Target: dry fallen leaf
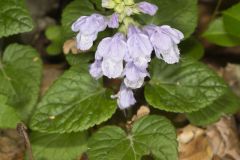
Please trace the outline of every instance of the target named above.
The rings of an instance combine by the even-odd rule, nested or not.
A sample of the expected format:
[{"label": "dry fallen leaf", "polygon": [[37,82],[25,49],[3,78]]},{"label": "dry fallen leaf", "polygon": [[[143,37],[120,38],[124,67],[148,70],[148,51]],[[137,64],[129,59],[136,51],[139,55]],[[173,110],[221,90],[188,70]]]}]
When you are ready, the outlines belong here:
[{"label": "dry fallen leaf", "polygon": [[24,158],[24,154],[25,148],[24,139],[21,138],[18,134],[16,130],[12,129],[8,129],[4,130],[0,130],[0,160],[23,160]]},{"label": "dry fallen leaf", "polygon": [[212,150],[210,146],[204,130],[191,125],[189,125],[179,130],[178,131],[179,152],[179,159],[182,160],[211,160],[213,156],[213,154]]},{"label": "dry fallen leaf", "polygon": [[65,54],[69,54],[71,51],[72,54],[76,54],[80,52],[79,51],[77,48],[76,44],[76,40],[75,39],[71,39],[66,41],[65,42],[63,46],[63,53]]},{"label": "dry fallen leaf", "polygon": [[138,109],[137,114],[132,117],[132,122],[133,122],[143,117],[144,116],[149,115],[150,114],[150,110],[149,107],[142,105],[144,106],[142,106]]},{"label": "dry fallen leaf", "polygon": [[221,70],[222,75],[224,79],[225,79],[232,89],[239,97],[240,95],[240,65],[232,64],[229,63],[225,68]]},{"label": "dry fallen leaf", "polygon": [[64,72],[64,65],[62,64],[44,64],[43,71],[43,77],[41,85],[41,95],[43,95],[52,83]]},{"label": "dry fallen leaf", "polygon": [[182,160],[240,160],[240,155],[239,140],[237,134],[235,122],[232,117],[223,117],[220,121],[214,124],[209,126],[205,129],[200,128],[190,125],[178,130],[179,153],[179,159]]},{"label": "dry fallen leaf", "polygon": [[148,106],[143,106],[145,105],[142,106],[138,109],[136,114],[134,115],[133,116],[131,120],[127,122],[126,127],[126,128],[130,129],[131,128],[133,123],[139,119],[145,116],[150,114],[150,110]]},{"label": "dry fallen leaf", "polygon": [[224,160],[240,160],[240,155],[239,138],[238,140],[236,125],[234,119],[231,117],[223,117],[221,120],[214,124],[208,127],[206,131],[207,136],[209,140],[211,146],[213,150],[214,154],[220,157]]}]

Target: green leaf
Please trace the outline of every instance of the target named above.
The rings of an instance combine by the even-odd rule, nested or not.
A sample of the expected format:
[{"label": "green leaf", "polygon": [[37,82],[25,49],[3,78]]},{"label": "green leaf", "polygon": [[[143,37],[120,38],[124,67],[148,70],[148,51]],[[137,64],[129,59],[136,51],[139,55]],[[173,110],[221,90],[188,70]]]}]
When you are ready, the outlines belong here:
[{"label": "green leaf", "polygon": [[204,48],[202,44],[196,39],[192,37],[184,41],[180,44],[180,49],[183,57],[187,58],[191,58],[195,60],[200,60],[204,55]]},{"label": "green leaf", "polygon": [[25,46],[17,44],[12,44],[7,47],[4,53],[2,61],[0,58],[0,94],[8,96],[8,104],[16,109],[20,114],[23,120],[27,120],[30,114],[38,99],[39,92],[40,88],[40,84],[42,73],[42,63],[40,58],[36,50],[29,46]]},{"label": "green leaf", "polygon": [[[147,15],[142,15],[142,13],[139,17],[146,23],[144,24],[150,24],[152,23],[158,25],[170,25],[170,26],[178,29],[183,32],[186,38],[190,36],[194,31],[197,25],[198,14],[197,7],[197,0],[146,0],[149,2],[155,4],[159,7],[159,9],[156,15],[152,17]],[[141,2],[143,0],[137,0],[137,2]]]},{"label": "green leaf", "polygon": [[154,59],[151,64],[150,68],[151,74],[151,79],[150,83],[146,85],[145,90],[145,95],[147,102],[155,108],[164,110],[172,112],[192,112],[208,106],[224,94],[226,93],[227,87],[223,80],[213,71],[203,64],[199,62],[188,59],[182,59],[182,62],[172,65],[167,64],[160,60]]},{"label": "green leaf", "polygon": [[47,48],[46,50],[48,54],[48,55],[53,56],[58,55],[62,53],[62,49],[63,43],[59,42],[61,43],[57,42],[52,42]]},{"label": "green leaf", "polygon": [[94,59],[94,54],[90,52],[85,52],[87,53],[82,53],[74,55],[72,54],[68,54],[66,57],[66,59],[69,65],[74,66],[79,66],[88,64],[90,61]]},{"label": "green leaf", "polygon": [[239,37],[240,40],[240,3],[236,4],[238,5],[235,5],[229,9],[223,12],[223,16],[224,26],[227,32],[232,35],[235,36]]},{"label": "green leaf", "polygon": [[49,134],[37,132],[34,132],[30,134],[30,139],[32,147],[34,158],[37,160],[71,160],[79,158],[82,154],[83,152],[87,150],[87,143],[86,145],[87,136],[85,132],[74,133],[64,134]]},{"label": "green leaf", "polygon": [[50,40],[61,41],[62,39],[61,35],[62,37],[62,30],[61,26],[55,25],[51,25],[53,26],[49,26],[46,30],[45,33],[46,37]]},{"label": "green leaf", "polygon": [[51,41],[51,43],[47,48],[47,53],[50,55],[58,55],[63,52],[62,51],[62,50],[64,42],[63,36],[63,31],[62,27],[57,25],[52,25],[54,26],[49,26],[46,31],[45,34],[47,38]]},{"label": "green leaf", "polygon": [[10,106],[9,107],[6,103],[7,101],[7,97],[6,97],[2,95],[0,95],[0,128],[16,128],[17,124],[17,123],[21,122],[20,117],[16,111],[15,110],[15,109]]},{"label": "green leaf", "polygon": [[187,114],[187,116],[191,123],[197,125],[204,126],[208,125],[217,121],[223,116],[227,114],[232,114],[236,112],[240,109],[240,102],[239,98],[230,91],[218,99],[212,104],[196,112],[194,112]]},{"label": "green leaf", "polygon": [[176,135],[175,130],[171,123],[167,119],[163,117],[153,115],[144,117],[136,122],[133,126],[131,132],[125,133],[121,128],[112,126],[102,128],[94,134],[90,140],[88,153],[89,159],[98,160],[140,160],[142,156],[147,155],[153,156],[155,160],[177,160],[178,158]]},{"label": "green leaf", "polygon": [[66,133],[82,131],[109,119],[116,110],[116,106],[115,101],[110,98],[110,94],[106,91],[99,82],[93,79],[90,75],[88,71],[88,65],[85,64],[81,67],[77,66],[72,68],[64,73],[64,75],[57,80],[50,88],[39,104],[34,115],[32,119],[31,124],[32,129],[37,130],[42,132],[57,133]]},{"label": "green leaf", "polygon": [[26,8],[24,0],[1,0],[0,3],[0,38],[20,33],[27,32],[31,31],[33,28],[33,23],[31,18]]},{"label": "green leaf", "polygon": [[84,16],[88,16],[95,12],[96,12],[92,3],[88,0],[75,0],[69,4],[63,11],[61,23],[62,23],[63,29],[65,32],[65,37],[66,39],[74,37],[75,33],[73,31],[72,33],[71,27],[72,23],[78,19],[79,17]]},{"label": "green leaf", "polygon": [[104,12],[106,12],[105,8],[102,7],[102,0],[90,0],[91,2],[92,3],[93,3],[97,10]]},{"label": "green leaf", "polygon": [[240,45],[240,38],[232,35],[229,35],[226,31],[224,27],[223,20],[222,18],[218,18],[212,22],[211,23],[208,29],[204,32],[202,36],[208,40],[210,42],[221,46],[230,47],[236,46]]}]

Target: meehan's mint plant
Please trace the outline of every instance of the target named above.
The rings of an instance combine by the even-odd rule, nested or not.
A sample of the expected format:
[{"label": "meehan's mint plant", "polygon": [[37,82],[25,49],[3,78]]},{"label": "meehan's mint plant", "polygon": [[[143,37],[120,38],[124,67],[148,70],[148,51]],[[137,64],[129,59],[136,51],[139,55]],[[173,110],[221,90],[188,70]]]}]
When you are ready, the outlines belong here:
[{"label": "meehan's mint plant", "polygon": [[[24,0],[0,0],[0,128],[15,128],[19,122],[25,123],[28,128],[28,134],[32,148],[34,160],[70,160],[75,159],[81,155],[85,155],[91,160],[138,160],[142,159],[173,160],[178,160],[178,147],[175,128],[176,122],[170,117],[165,119],[166,112],[171,112],[172,116],[183,114],[190,123],[203,127],[219,120],[221,116],[235,113],[239,108],[240,104],[239,99],[219,76],[203,63],[199,62],[205,49],[193,34],[197,25],[198,13],[198,0],[73,0],[63,9],[61,24],[50,26],[46,29],[46,37],[52,42],[46,49],[48,55],[44,58],[31,46],[10,43],[18,39],[22,43],[20,33],[31,31],[34,23],[28,11]],[[225,11],[213,21],[203,35],[208,41],[223,46],[236,46],[240,44],[239,37],[239,18],[240,3]],[[39,94],[45,58],[54,55],[60,54],[64,41],[68,41],[74,54],[65,55],[66,60],[61,58],[61,62],[69,65],[64,68],[64,72],[49,88],[43,96]],[[143,104],[147,110],[147,114],[135,114],[136,110],[141,110]],[[27,139],[27,132],[24,137]],[[54,56],[50,59],[58,58]]]},{"label": "meehan's mint plant", "polygon": [[94,78],[98,79],[104,75],[109,78],[124,78],[123,82],[117,95],[111,97],[118,98],[117,102],[120,109],[125,109],[136,103],[136,101],[133,95],[132,89],[137,89],[142,87],[145,78],[150,76],[147,70],[148,64],[151,60],[153,50],[154,50],[157,58],[162,59],[169,64],[173,64],[179,62],[180,52],[177,45],[184,37],[182,32],[167,25],[157,26],[153,24],[149,24],[144,26],[140,25],[132,16],[136,14],[145,13],[154,16],[159,8],[155,5],[147,2],[142,2],[136,3],[132,0],[102,0],[102,7],[114,10],[116,12],[109,16],[105,16],[95,13],[89,16],[81,16],[77,21],[73,23],[72,28],[73,32],[79,32],[76,38],[77,48],[83,51],[88,50],[92,47],[93,43],[97,38],[98,33],[105,30],[107,27],[112,28],[119,28],[118,32],[113,37],[109,37],[102,39],[97,48],[95,55],[95,62],[90,67],[90,73]]}]

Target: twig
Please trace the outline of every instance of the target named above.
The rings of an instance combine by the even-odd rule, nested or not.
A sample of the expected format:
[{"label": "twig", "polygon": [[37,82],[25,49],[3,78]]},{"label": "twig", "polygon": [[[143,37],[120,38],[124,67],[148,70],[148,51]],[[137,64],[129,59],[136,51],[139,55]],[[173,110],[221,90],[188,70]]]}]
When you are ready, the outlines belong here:
[{"label": "twig", "polygon": [[28,154],[29,160],[34,160],[32,152],[32,150],[31,146],[27,132],[27,128],[25,124],[23,123],[18,123],[17,126],[16,130],[18,131],[19,135],[23,137],[24,139],[24,143],[25,141],[26,148],[28,152]]},{"label": "twig", "polygon": [[223,0],[218,0],[217,3],[217,4],[213,13],[211,17],[211,18],[210,22],[214,20],[214,19],[218,13],[218,11],[221,5]]}]

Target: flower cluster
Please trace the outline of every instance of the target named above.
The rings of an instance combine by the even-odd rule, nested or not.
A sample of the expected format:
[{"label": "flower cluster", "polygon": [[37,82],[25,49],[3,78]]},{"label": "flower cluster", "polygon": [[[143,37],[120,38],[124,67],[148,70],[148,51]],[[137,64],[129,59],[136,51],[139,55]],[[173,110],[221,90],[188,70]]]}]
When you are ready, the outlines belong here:
[{"label": "flower cluster", "polygon": [[156,14],[158,8],[157,6],[147,2],[142,2],[135,4],[133,0],[102,0],[102,7],[110,9],[114,9],[115,13],[109,16],[105,16],[98,14],[93,14],[89,16],[82,16],[72,25],[72,29],[74,32],[78,32],[76,39],[78,49],[82,50],[86,50],[90,49],[97,38],[98,33],[106,29],[107,27],[112,28],[119,28],[119,31],[112,37],[107,37],[101,40],[96,50],[94,63],[90,65],[90,74],[96,79],[105,76],[109,78],[124,78],[123,82],[117,95],[113,96],[113,98],[117,98],[118,105],[120,109],[125,109],[136,103],[132,89],[139,89],[144,83],[145,78],[150,76],[147,70],[149,62],[151,61],[152,53],[154,52],[157,58],[164,60],[167,64],[173,64],[178,62],[180,57],[180,52],[177,46],[184,37],[184,35],[178,30],[166,25],[158,26],[152,24],[144,26],[140,26],[137,22],[133,20],[130,16],[134,14],[144,13],[152,16]]}]

